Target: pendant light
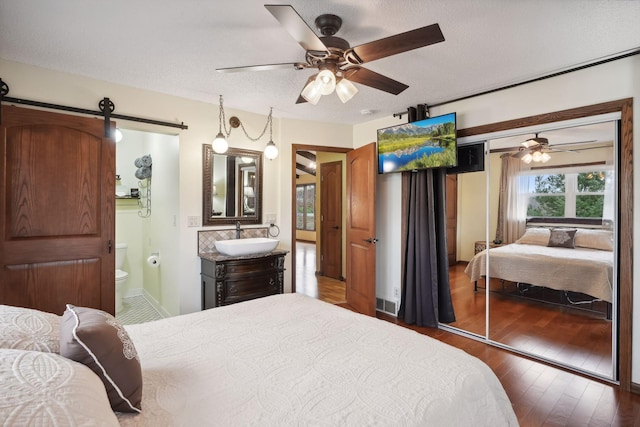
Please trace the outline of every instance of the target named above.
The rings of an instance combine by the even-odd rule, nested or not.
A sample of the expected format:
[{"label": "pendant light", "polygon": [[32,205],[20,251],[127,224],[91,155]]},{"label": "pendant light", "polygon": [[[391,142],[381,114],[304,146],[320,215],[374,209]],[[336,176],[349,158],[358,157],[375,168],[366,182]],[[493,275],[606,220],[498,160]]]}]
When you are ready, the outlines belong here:
[{"label": "pendant light", "polygon": [[[228,148],[228,143],[225,136],[222,132],[223,120],[224,113],[223,106],[223,99],[221,94],[219,100],[219,132],[215,138],[212,143],[212,147],[215,152],[219,154],[222,154],[226,152]],[[225,132],[226,130],[226,124],[225,126]]]},{"label": "pendant light", "polygon": [[219,131],[212,143],[213,151],[219,154],[225,153],[228,149],[228,144],[227,139],[234,128],[241,127],[246,137],[252,141],[255,142],[264,136],[268,126],[270,133],[270,137],[264,151],[265,156],[271,160],[277,157],[278,153],[278,150],[272,138],[272,116],[273,108],[271,108],[264,128],[260,135],[256,138],[252,138],[247,132],[243,124],[239,118],[234,116],[229,119],[230,128],[228,131],[225,124],[226,118],[223,106],[223,98],[220,94],[219,105]]}]

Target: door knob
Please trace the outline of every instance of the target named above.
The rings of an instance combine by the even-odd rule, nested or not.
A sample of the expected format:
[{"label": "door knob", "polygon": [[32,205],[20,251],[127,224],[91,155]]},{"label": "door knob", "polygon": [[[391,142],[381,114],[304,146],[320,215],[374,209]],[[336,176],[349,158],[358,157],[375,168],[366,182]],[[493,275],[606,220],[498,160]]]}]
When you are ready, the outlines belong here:
[{"label": "door knob", "polygon": [[367,239],[364,239],[364,241],[368,243],[372,243],[374,244],[379,240],[376,238],[371,238]]}]

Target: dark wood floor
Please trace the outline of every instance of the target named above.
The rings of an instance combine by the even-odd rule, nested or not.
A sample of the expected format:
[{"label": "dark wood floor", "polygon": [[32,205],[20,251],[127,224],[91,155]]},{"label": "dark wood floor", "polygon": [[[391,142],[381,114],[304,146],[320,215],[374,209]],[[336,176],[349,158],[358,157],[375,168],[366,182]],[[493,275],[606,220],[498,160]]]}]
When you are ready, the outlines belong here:
[{"label": "dark wood floor", "polygon": [[[505,389],[511,401],[521,426],[525,427],[548,426],[640,426],[640,395],[622,392],[614,385],[584,377],[537,361],[531,360],[499,348],[462,336],[441,330],[406,325],[391,316],[379,312],[378,317],[382,319],[416,331],[461,349],[482,360],[493,370]],[[315,276],[315,247],[306,246],[296,242],[296,286],[298,291],[323,300],[335,303],[344,302],[344,282]],[[566,340],[557,343],[545,342],[546,346],[563,345]],[[480,419],[478,425],[482,425]]]},{"label": "dark wood floor", "polygon": [[[612,322],[606,319],[606,305],[603,301],[592,306],[584,304],[579,307],[590,307],[602,311],[593,311],[539,301],[525,297],[529,295],[543,297],[553,301],[559,301],[562,294],[541,288],[524,288],[524,292],[519,292],[515,284],[501,282],[493,278],[489,298],[490,309],[489,320],[489,337],[493,340],[523,351],[605,377],[612,378]],[[450,267],[450,281],[456,320],[451,326],[484,336],[486,332],[486,298],[484,288],[479,288],[477,293],[473,291],[473,285],[464,271],[467,263],[460,263]]]},{"label": "dark wood floor", "polygon": [[296,292],[302,293],[320,300],[335,304],[341,304],[346,302],[346,293],[345,282],[327,277],[321,276],[316,276],[316,249],[315,244],[306,242],[296,241]]}]

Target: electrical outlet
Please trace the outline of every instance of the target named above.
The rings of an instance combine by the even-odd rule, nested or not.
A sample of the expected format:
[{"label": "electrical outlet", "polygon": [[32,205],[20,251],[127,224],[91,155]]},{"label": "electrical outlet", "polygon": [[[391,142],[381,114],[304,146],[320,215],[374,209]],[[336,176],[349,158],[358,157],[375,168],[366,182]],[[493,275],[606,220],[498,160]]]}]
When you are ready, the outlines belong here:
[{"label": "electrical outlet", "polygon": [[188,216],[187,219],[187,226],[190,227],[199,227],[200,225],[200,217],[198,216]]},{"label": "electrical outlet", "polygon": [[267,213],[266,215],[265,213],[266,223],[270,224],[274,224],[276,221],[276,214],[272,213]]}]

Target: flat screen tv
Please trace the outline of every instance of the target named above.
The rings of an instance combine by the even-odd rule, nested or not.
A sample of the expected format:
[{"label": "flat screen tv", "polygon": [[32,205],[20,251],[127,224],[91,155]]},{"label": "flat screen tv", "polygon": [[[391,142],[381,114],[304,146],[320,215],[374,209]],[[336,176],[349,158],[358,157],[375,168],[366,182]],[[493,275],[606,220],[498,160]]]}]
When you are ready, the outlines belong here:
[{"label": "flat screen tv", "polygon": [[412,171],[430,168],[439,168],[457,166],[456,131],[456,113],[443,115],[409,123],[377,130],[378,170],[380,174],[393,172]]},{"label": "flat screen tv", "polygon": [[447,174],[458,174],[462,173],[484,171],[484,143],[474,143],[476,144],[462,145],[457,146],[457,166],[453,167],[447,169]]}]

